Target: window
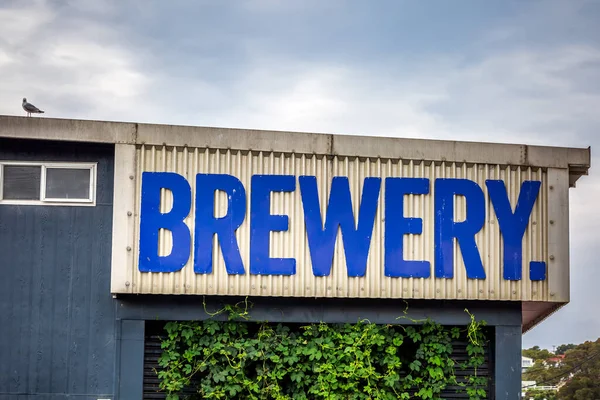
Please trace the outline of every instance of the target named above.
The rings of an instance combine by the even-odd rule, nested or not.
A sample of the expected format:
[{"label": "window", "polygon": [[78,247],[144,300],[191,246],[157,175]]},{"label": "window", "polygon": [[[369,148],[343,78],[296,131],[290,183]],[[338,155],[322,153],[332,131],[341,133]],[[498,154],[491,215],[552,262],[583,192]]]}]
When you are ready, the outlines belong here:
[{"label": "window", "polygon": [[41,166],[13,165],[5,165],[3,168],[3,181],[2,199],[11,200],[38,200],[40,192],[41,172]]},{"label": "window", "polygon": [[22,162],[0,161],[0,204],[37,204],[60,205],[95,205],[96,163],[66,163],[44,162]]}]

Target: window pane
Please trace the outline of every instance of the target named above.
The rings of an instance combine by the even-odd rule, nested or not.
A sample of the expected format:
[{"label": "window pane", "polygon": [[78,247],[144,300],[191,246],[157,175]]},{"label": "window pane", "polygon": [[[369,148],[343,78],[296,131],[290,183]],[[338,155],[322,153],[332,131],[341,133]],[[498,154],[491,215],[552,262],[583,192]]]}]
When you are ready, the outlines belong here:
[{"label": "window pane", "polygon": [[45,197],[51,199],[89,199],[90,195],[90,169],[46,168],[46,192]]},{"label": "window pane", "polygon": [[3,168],[3,199],[10,200],[40,200],[40,190],[41,168],[40,166],[28,166],[6,165]]}]

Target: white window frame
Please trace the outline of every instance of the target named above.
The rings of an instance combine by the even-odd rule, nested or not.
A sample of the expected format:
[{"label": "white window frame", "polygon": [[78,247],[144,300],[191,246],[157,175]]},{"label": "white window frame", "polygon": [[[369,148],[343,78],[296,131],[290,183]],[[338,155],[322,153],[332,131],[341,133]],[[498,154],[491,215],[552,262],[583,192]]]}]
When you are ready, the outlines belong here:
[{"label": "white window frame", "polygon": [[[3,160],[0,163],[0,205],[45,205],[68,206],[96,206],[97,163],[65,162],[31,162]],[[85,199],[76,199],[50,198],[46,197],[46,176],[48,168],[79,169],[89,170],[90,174],[89,198]],[[33,166],[40,167],[40,178],[39,199],[33,200],[13,200],[3,199],[4,175],[4,166]]]}]

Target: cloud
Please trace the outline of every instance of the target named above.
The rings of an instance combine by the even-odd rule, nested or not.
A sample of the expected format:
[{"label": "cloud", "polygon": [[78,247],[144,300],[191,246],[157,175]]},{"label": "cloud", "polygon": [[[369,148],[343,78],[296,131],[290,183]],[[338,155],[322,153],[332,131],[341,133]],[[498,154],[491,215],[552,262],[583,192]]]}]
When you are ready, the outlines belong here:
[{"label": "cloud", "polygon": [[0,42],[4,47],[8,47],[13,52],[20,53],[19,49],[28,50],[26,44],[36,43],[41,39],[35,34],[40,31],[43,27],[55,18],[56,14],[45,1],[35,1],[27,4],[24,2],[14,3],[20,5],[16,7],[0,8]]},{"label": "cloud", "polygon": [[[600,125],[600,116],[596,111],[600,106],[600,92],[589,92],[579,81],[579,75],[591,64],[600,62],[600,52],[592,47],[566,46],[558,49],[529,51],[518,50],[490,56],[466,66],[459,57],[442,57],[413,60],[413,71],[403,65],[406,60],[392,60],[386,67],[335,65],[267,58],[245,70],[236,80],[220,88],[215,112],[190,115],[195,124],[374,135],[472,140],[577,146],[587,146],[593,138],[591,127]],[[193,96],[187,101],[202,109],[204,100]],[[600,72],[594,72],[594,79],[600,79]]]},{"label": "cloud", "polygon": [[[0,36],[9,40],[0,42],[0,75],[12,77],[0,95],[2,113],[15,113],[20,105],[20,99],[25,96],[52,115],[61,117],[91,115],[98,110],[109,113],[119,111],[119,102],[130,101],[141,94],[148,82],[130,51],[108,25],[73,14],[66,19],[60,8],[52,7],[50,2],[38,1],[14,8],[0,9]],[[68,10],[72,14],[74,10],[97,13],[97,7],[87,8],[90,2],[78,3],[77,8]]]},{"label": "cloud", "polygon": [[43,67],[56,71],[60,70],[69,72],[64,82],[54,82],[62,87],[65,92],[74,95],[96,97],[100,102],[106,99],[131,98],[140,94],[145,83],[145,78],[142,73],[134,69],[128,53],[117,46],[99,45],[90,40],[74,38],[68,41],[54,44],[48,49],[42,51]]},{"label": "cloud", "polygon": [[[33,13],[41,23],[32,23],[29,34],[53,37],[43,44],[34,44],[35,54],[14,59],[15,52],[0,48],[0,72],[17,76],[23,92],[41,88],[44,101],[52,105],[52,115],[64,117],[139,120],[158,122],[396,136],[465,139],[508,142],[526,140],[531,143],[573,144],[574,137],[583,144],[590,127],[598,125],[598,91],[591,92],[580,76],[588,82],[598,80],[598,70],[590,67],[600,62],[598,49],[588,45],[572,44],[547,48],[527,47],[490,51],[475,59],[450,51],[434,54],[382,54],[378,60],[349,63],[332,60],[305,60],[300,55],[272,53],[273,48],[264,44],[275,39],[244,37],[243,33],[203,37],[209,26],[200,21],[198,36],[185,35],[184,41],[171,41],[174,49],[191,42],[210,53],[179,53],[175,65],[169,60],[173,56],[150,48],[161,41],[150,39],[146,46],[140,44],[136,34],[121,24],[108,24],[104,19],[118,14],[116,7],[101,8],[92,2],[76,2],[77,8],[64,15],[51,10],[47,3],[40,2],[34,8],[13,10],[21,20],[24,14]],[[286,5],[278,2],[267,1],[250,13],[255,16],[286,13]],[[160,25],[156,9],[148,7],[153,25]],[[207,46],[210,41],[223,45],[222,53]],[[496,42],[507,41],[514,33],[497,36]],[[17,99],[22,97],[11,84],[8,90]],[[243,62],[234,66],[227,62],[231,57]],[[239,41],[242,46],[230,47]]]}]

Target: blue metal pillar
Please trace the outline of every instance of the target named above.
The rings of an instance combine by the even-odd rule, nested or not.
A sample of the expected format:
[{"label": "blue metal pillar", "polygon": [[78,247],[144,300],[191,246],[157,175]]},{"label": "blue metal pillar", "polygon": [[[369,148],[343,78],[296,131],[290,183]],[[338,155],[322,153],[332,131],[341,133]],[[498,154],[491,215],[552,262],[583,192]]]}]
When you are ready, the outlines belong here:
[{"label": "blue metal pillar", "polygon": [[495,400],[510,400],[521,399],[521,361],[522,329],[521,325],[500,325],[495,327],[495,368],[494,372],[495,378]]},{"label": "blue metal pillar", "polygon": [[118,399],[142,399],[143,395],[143,379],[144,357],[145,327],[145,320],[121,320],[120,357],[118,383]]}]

